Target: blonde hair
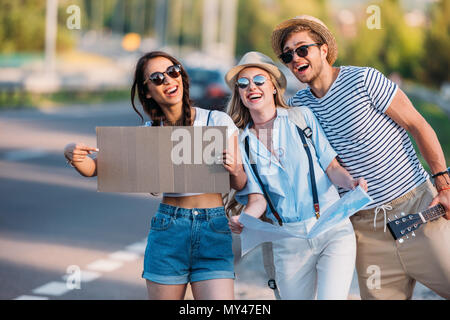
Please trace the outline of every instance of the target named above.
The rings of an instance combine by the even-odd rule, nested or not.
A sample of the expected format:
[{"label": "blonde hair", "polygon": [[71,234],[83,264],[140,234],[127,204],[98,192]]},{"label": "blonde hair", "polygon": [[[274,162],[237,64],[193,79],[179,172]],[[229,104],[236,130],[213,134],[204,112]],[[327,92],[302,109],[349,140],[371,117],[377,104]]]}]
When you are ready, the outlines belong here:
[{"label": "blonde hair", "polygon": [[[234,88],[226,109],[229,115],[239,129],[244,129],[251,120],[251,116],[249,110],[243,103],[240,97],[239,90],[238,86],[234,86]],[[265,71],[269,74],[270,79],[274,86],[276,90],[276,94],[274,94],[275,104],[276,107],[289,108],[285,101],[283,96],[280,93],[284,91],[284,88],[281,88],[274,75],[269,71],[263,68],[257,67]],[[236,77],[236,80],[239,75],[239,73]]]},{"label": "blonde hair", "polygon": [[[227,112],[237,127],[242,131],[251,120],[251,116],[249,110],[243,103],[240,97],[239,88],[235,86],[226,108]],[[232,190],[231,192],[223,195],[223,198],[225,210],[228,216],[238,215],[242,212],[244,205],[239,204],[235,198],[236,191]],[[274,97],[275,106],[287,109],[290,108],[286,103],[282,94],[285,88],[281,88],[274,75],[269,71],[263,68],[257,67],[267,72],[276,90]],[[269,220],[264,213],[261,219],[267,221]],[[237,80],[239,74],[236,77]]]}]

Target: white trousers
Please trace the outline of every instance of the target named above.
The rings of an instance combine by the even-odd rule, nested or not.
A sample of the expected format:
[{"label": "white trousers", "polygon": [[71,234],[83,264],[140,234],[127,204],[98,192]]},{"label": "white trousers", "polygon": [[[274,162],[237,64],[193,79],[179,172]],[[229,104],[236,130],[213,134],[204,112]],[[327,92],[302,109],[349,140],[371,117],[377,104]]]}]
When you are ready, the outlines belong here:
[{"label": "white trousers", "polygon": [[[348,219],[329,231],[312,239],[288,238],[273,242],[273,250],[276,273],[276,282],[282,299],[309,300],[316,298],[320,300],[343,300],[347,299],[354,272],[356,253],[356,243],[354,231],[351,223]],[[315,223],[317,219],[313,218],[305,221],[290,223],[284,223],[283,227],[294,233],[305,236]]]}]

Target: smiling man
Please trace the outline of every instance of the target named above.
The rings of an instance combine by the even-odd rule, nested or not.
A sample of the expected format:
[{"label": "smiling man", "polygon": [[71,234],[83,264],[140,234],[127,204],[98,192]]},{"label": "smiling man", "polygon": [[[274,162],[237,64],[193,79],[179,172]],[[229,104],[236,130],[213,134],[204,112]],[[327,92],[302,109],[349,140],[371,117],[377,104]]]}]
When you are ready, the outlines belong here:
[{"label": "smiling man", "polygon": [[[450,221],[450,180],[441,146],[433,129],[417,111],[401,89],[377,70],[369,67],[333,66],[338,52],[335,38],[322,21],[314,17],[303,15],[283,22],[276,27],[272,34],[272,48],[280,59],[301,82],[308,84],[308,88],[299,91],[289,101],[290,106],[307,106],[313,111],[323,128],[332,146],[338,154],[340,163],[356,179],[362,177],[368,181],[369,194],[375,200],[370,206],[354,215],[351,220],[357,237],[357,253],[356,264],[361,295],[362,299],[411,299],[416,280],[450,300]],[[396,242],[386,230],[386,222],[400,216],[401,212],[416,213],[440,202],[446,208],[446,216],[426,224],[404,243]],[[419,162],[407,132],[413,137],[432,172],[435,186],[431,182],[428,174]],[[373,266],[379,267],[381,279],[380,285],[373,285]],[[341,195],[346,191],[339,189]]]}]

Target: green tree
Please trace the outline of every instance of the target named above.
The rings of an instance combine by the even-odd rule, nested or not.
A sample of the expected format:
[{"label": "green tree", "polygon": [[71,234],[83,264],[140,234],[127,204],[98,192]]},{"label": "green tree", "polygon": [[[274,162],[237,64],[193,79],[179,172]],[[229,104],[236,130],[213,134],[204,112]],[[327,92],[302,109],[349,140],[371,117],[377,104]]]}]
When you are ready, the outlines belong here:
[{"label": "green tree", "polygon": [[427,30],[426,34],[424,47],[426,48],[426,54],[424,54],[421,60],[423,68],[422,74],[428,83],[438,86],[445,82],[450,82],[450,76],[449,72],[450,68],[450,0],[442,0],[439,2],[434,4],[431,11],[431,27]]},{"label": "green tree", "polygon": [[0,52],[5,53],[11,53],[19,51],[41,51],[44,47],[45,21],[45,1],[36,0],[20,1],[16,1],[0,0]]},{"label": "green tree", "polygon": [[326,0],[313,1],[313,0],[294,1],[290,0],[239,0],[238,9],[238,17],[236,51],[237,56],[243,55],[246,52],[255,50],[260,51],[270,56],[275,59],[274,53],[272,51],[270,39],[271,34],[274,27],[283,21],[302,14],[307,14],[316,16],[329,25],[330,21],[326,20],[328,7]]},{"label": "green tree", "polygon": [[[46,1],[38,0],[24,0],[20,1],[0,0],[0,53],[31,52],[43,52],[45,44],[45,25]],[[58,21],[59,25],[57,36],[57,47],[61,50],[66,49],[71,47],[73,43],[69,32],[65,26],[65,20],[62,15],[66,15],[64,8],[61,5],[58,12],[59,17]]]},{"label": "green tree", "polygon": [[420,64],[423,51],[424,31],[419,27],[412,27],[407,25],[403,17],[405,12],[400,5],[399,0],[383,0],[379,5],[381,12],[381,29],[369,29],[366,24],[366,20],[362,19],[358,26],[358,33],[356,37],[347,41],[347,46],[345,49],[346,55],[340,59],[342,63],[349,64],[374,67],[387,74],[394,72],[399,72],[403,77],[410,78],[416,78],[421,68]]}]

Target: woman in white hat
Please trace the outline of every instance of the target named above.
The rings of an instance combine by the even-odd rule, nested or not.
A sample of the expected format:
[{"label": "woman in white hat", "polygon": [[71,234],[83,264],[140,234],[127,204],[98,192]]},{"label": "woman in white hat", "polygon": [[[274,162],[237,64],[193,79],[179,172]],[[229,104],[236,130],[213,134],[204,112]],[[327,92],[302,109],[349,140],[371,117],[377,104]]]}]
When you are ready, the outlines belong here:
[{"label": "woman in white hat", "polygon": [[[367,184],[363,178],[356,180],[337,162],[335,153],[315,117],[309,109],[304,107],[299,108],[308,128],[301,132],[293,121],[288,107],[282,98],[286,85],[286,79],[270,58],[258,52],[249,52],[243,56],[239,64],[230,70],[225,78],[232,91],[232,96],[228,105],[228,112],[238,128],[243,130],[239,138],[244,167],[248,178],[246,187],[235,194],[235,200],[245,206],[244,212],[259,219],[266,210],[266,217],[290,231],[301,236],[306,234],[316,222],[321,212],[340,198],[335,185],[352,190],[360,184],[367,192]],[[347,299],[354,271],[356,248],[354,232],[350,220],[346,219],[329,231],[319,235],[313,239],[289,238],[272,242],[276,274],[275,279],[282,299],[333,299]],[[241,233],[243,226],[238,220],[238,216],[233,216],[230,221],[232,232]],[[313,133],[306,144],[310,150],[309,156],[304,146],[302,133]],[[236,201],[228,207],[236,210]]]}]

